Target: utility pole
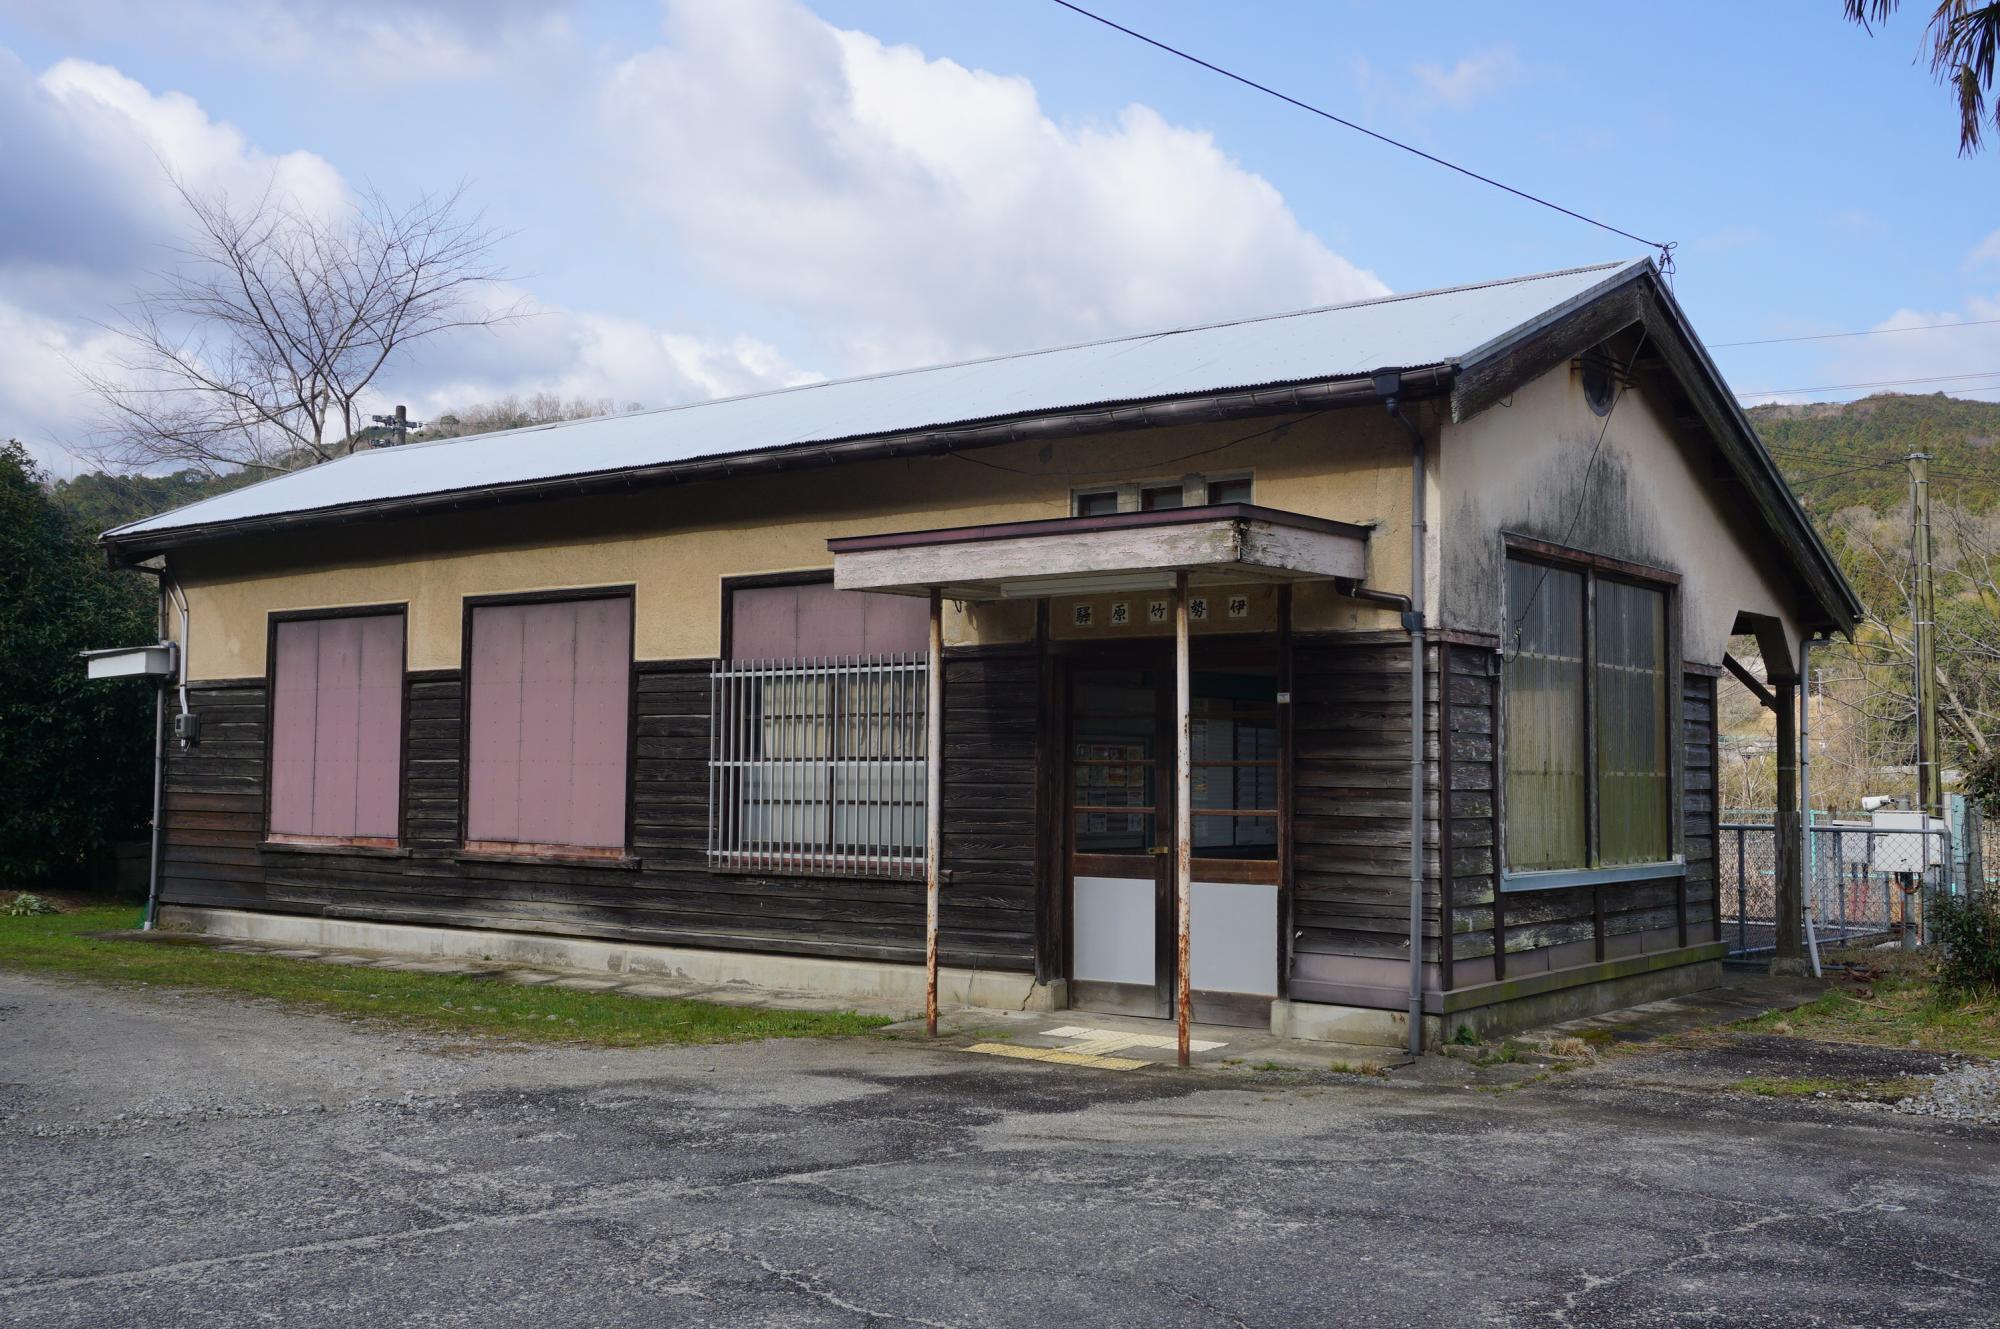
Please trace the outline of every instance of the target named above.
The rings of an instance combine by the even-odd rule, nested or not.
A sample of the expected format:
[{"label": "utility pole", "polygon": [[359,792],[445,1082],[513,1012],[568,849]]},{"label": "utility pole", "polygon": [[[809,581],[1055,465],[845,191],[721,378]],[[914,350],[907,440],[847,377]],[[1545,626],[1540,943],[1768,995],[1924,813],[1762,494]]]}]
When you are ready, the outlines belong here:
[{"label": "utility pole", "polygon": [[1916,873],[1904,878],[1903,949],[1915,949],[1920,935],[1911,916],[1911,906],[1917,903],[1931,852],[1930,819],[1943,817],[1942,773],[1937,716],[1934,589],[1928,470],[1929,454],[1915,450],[1907,457],[1911,470],[1912,502],[1913,619],[1917,724],[1916,800],[1922,832],[1917,836],[1918,860]]},{"label": "utility pole", "polygon": [[1924,814],[1939,817],[1943,816],[1942,772],[1937,713],[1934,592],[1928,471],[1929,453],[1913,452],[1907,457],[1911,470],[1913,531],[1913,617],[1917,719],[1917,805]]}]

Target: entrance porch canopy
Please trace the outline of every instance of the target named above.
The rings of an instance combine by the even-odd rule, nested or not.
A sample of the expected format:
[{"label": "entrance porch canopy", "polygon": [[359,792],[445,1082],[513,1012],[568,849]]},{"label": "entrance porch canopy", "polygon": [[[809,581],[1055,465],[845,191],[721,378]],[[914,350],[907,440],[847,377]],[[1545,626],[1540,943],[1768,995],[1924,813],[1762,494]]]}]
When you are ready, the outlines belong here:
[{"label": "entrance porch canopy", "polygon": [[841,589],[920,595],[936,593],[953,600],[984,601],[1133,590],[1171,589],[1181,573],[1196,587],[1366,577],[1368,528],[1249,504],[1234,503],[1158,511],[1036,520],[831,539],[835,585]]},{"label": "entrance porch canopy", "polygon": [[1190,586],[1365,578],[1368,531],[1362,527],[1245,504],[1222,504],[1172,510],[1052,519],[829,540],[837,589],[924,595],[931,601],[926,713],[926,1027],[935,1035],[941,831],[942,705],[942,600],[1001,600],[1114,591],[1172,588],[1175,650],[1176,738],[1174,867],[1176,915],[1175,1006],[1179,1063],[1189,1064],[1191,1007],[1192,815]]}]

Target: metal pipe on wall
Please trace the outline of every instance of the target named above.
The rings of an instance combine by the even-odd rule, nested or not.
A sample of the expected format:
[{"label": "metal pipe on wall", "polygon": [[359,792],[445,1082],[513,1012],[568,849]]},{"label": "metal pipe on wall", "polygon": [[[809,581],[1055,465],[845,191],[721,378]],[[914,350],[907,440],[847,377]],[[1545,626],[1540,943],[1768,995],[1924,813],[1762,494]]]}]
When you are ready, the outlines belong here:
[{"label": "metal pipe on wall", "polygon": [[[1405,429],[1411,439],[1410,581],[1409,608],[1402,613],[1402,624],[1410,639],[1411,702],[1410,849],[1408,1048],[1413,1056],[1423,1052],[1423,952],[1425,792],[1425,661],[1427,632],[1425,623],[1426,447],[1421,429],[1401,411],[1401,374],[1390,373],[1376,376],[1375,385],[1389,415]],[[1440,825],[1449,794],[1440,790]],[[1441,835],[1440,852],[1446,850]]]}]

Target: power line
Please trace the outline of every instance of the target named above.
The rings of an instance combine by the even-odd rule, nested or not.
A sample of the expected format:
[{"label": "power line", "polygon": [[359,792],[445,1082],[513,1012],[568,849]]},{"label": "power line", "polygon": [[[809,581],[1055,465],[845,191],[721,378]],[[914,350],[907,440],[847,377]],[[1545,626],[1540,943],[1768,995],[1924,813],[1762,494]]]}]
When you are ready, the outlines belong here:
[{"label": "power line", "polygon": [[1728,342],[1705,343],[1709,350],[1872,336],[1921,331],[1930,331],[2000,325],[2000,319],[1984,319],[1955,322],[1944,322],[1903,327],[1767,338]]},{"label": "power line", "polygon": [[1111,20],[1067,0],[1053,0],[1061,7],[1172,55],[1344,127],[1515,196],[1655,250],[1663,274],[1674,270],[1673,254],[1678,242],[1661,242],[1648,239],[1504,183],[1349,120]]},{"label": "power line", "polygon": [[[1888,380],[1802,387],[1773,388],[1737,391],[1736,395],[1742,397],[1886,387],[1943,382],[1954,382],[1972,379],[1990,379],[2000,375],[2000,369],[1959,374],[1927,376]],[[2000,387],[2000,383],[1986,385],[1987,388]]]}]

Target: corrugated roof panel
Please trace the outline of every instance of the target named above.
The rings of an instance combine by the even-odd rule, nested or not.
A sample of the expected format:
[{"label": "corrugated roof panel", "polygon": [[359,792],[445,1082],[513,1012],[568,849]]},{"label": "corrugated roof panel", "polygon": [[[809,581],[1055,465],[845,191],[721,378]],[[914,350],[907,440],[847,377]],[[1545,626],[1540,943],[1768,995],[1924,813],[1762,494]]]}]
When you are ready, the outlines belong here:
[{"label": "corrugated roof panel", "polygon": [[1648,261],[1640,259],[1312,310],[800,387],[755,395],[359,453],[115,528],[120,536],[644,467],[791,445],[863,438],[1040,412],[1360,375],[1379,369],[1449,364],[1606,286]]}]

